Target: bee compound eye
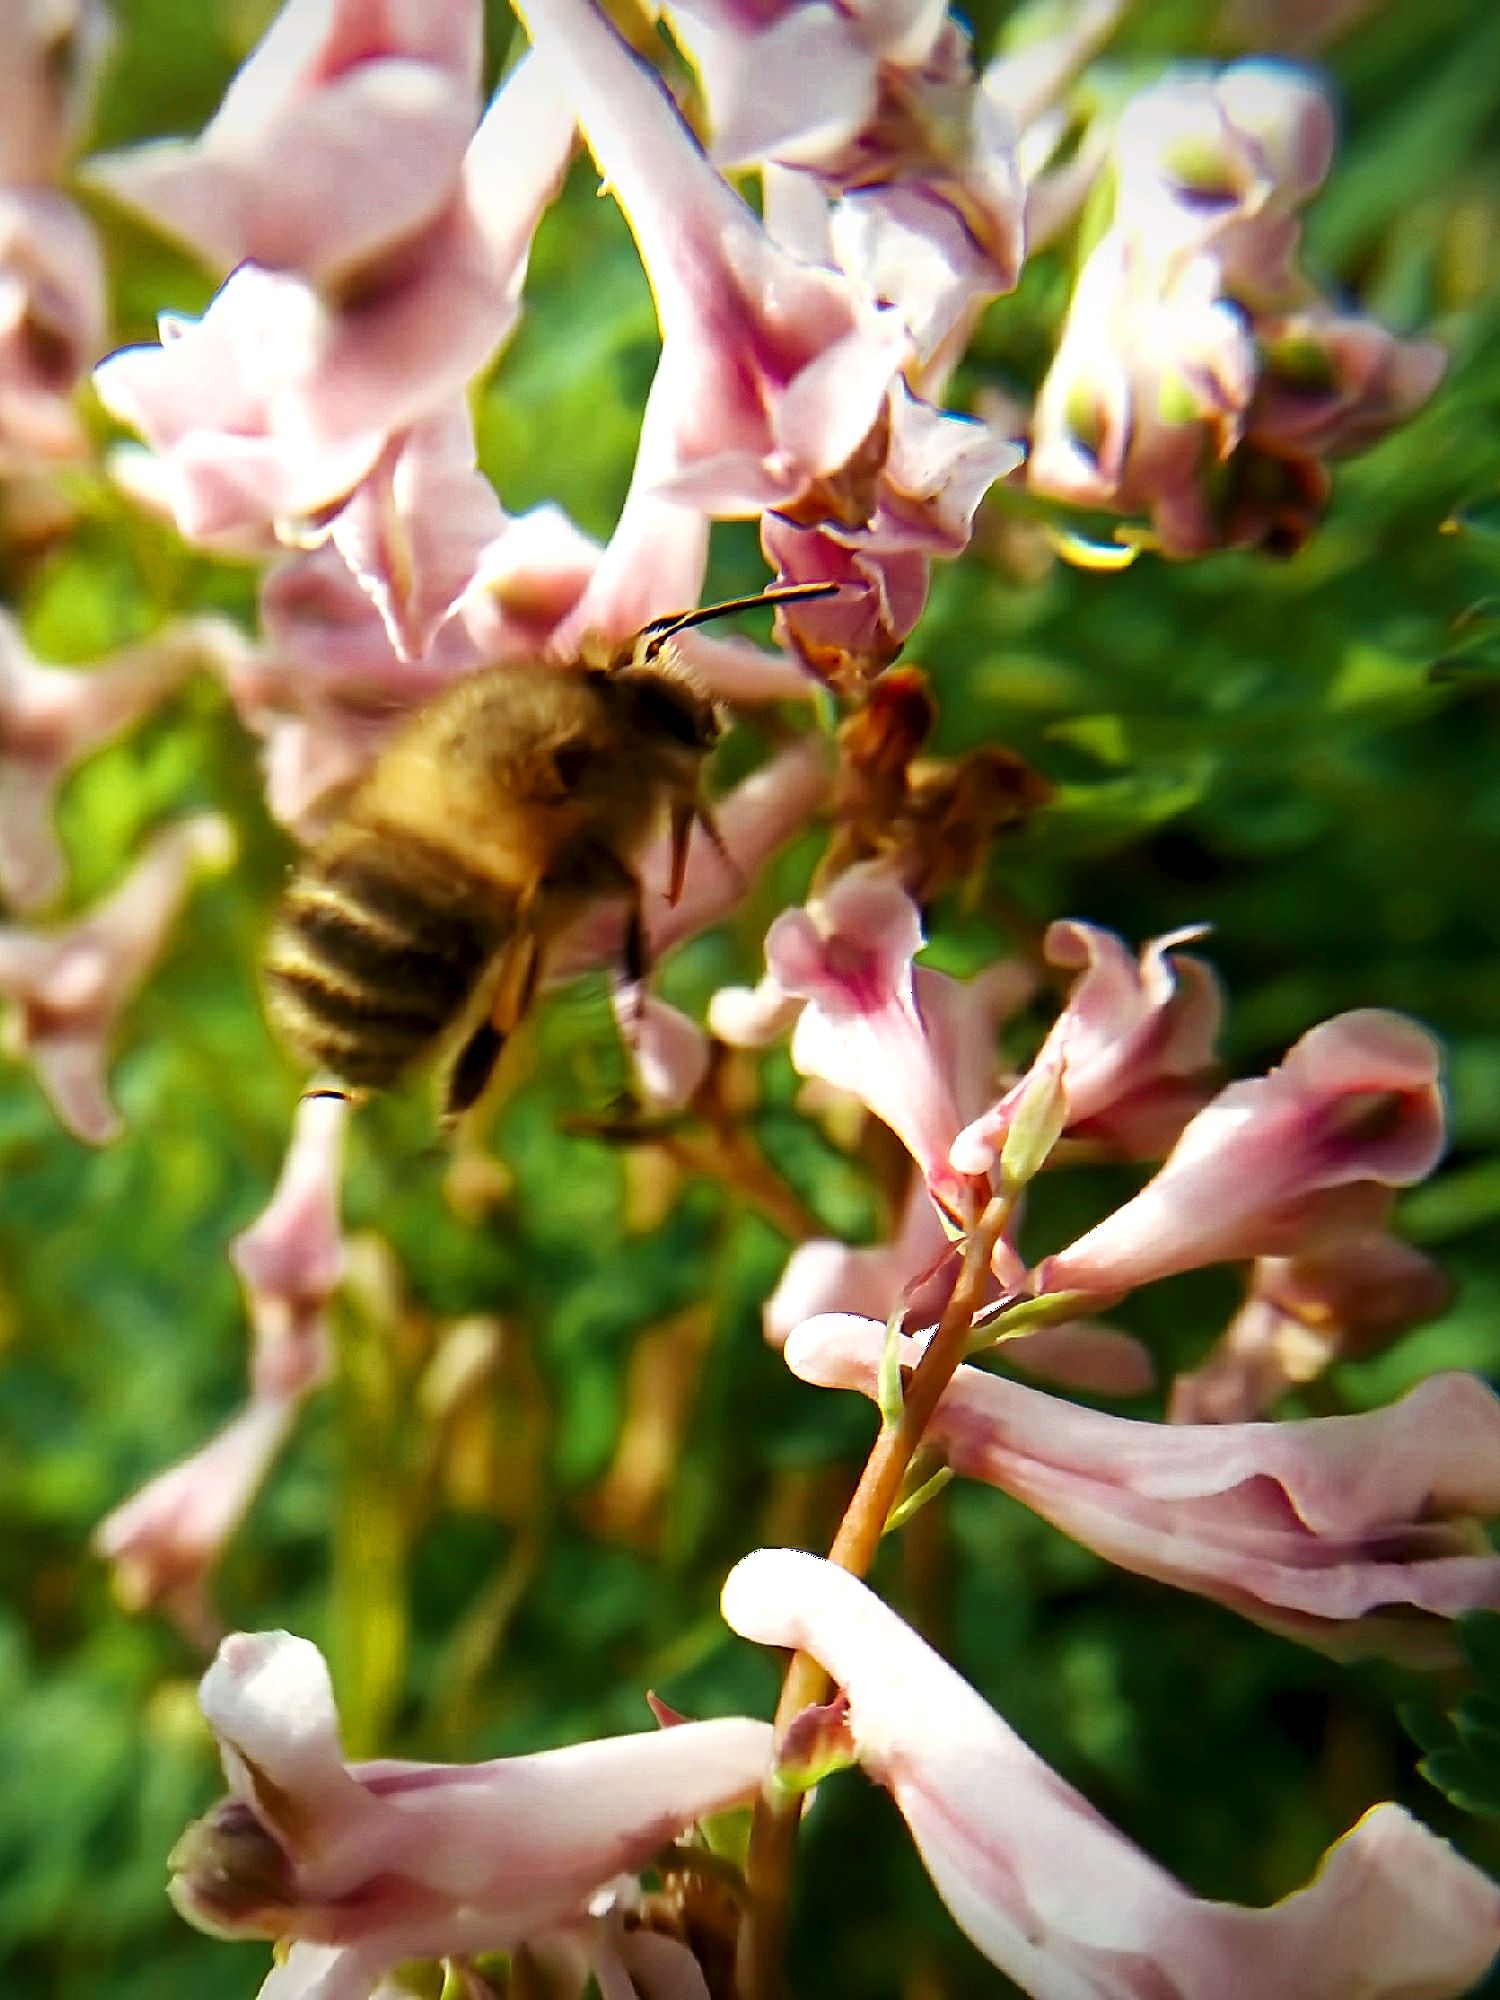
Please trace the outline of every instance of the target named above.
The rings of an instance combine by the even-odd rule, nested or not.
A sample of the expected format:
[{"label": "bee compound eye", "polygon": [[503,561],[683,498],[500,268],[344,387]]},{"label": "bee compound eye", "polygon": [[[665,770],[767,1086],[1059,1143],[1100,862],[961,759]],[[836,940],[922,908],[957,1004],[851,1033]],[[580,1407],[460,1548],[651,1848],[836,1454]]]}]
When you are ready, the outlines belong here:
[{"label": "bee compound eye", "polygon": [[666,738],[689,749],[705,751],[713,746],[719,735],[719,724],[711,705],[693,689],[663,676],[642,674],[631,681],[631,694],[638,723],[644,732]]}]

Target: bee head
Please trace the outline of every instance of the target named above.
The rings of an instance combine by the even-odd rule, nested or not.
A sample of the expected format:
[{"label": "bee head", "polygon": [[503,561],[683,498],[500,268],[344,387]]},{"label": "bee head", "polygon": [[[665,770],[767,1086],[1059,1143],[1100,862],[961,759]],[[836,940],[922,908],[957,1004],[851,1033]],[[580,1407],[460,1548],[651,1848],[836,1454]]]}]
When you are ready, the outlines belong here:
[{"label": "bee head", "polygon": [[682,668],[659,659],[648,663],[634,663],[618,670],[611,678],[612,692],[635,734],[645,743],[658,747],[671,758],[676,753],[698,761],[712,750],[723,732],[720,717],[712,700]]}]

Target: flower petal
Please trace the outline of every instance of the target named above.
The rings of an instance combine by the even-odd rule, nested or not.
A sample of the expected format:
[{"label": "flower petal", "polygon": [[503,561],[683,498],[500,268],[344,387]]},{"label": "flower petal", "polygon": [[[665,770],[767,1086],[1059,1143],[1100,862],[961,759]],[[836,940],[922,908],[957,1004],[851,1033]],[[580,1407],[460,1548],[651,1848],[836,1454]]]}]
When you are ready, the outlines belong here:
[{"label": "flower petal", "polygon": [[1369,1008],[1338,1016],[1309,1031],[1268,1076],[1228,1087],[1191,1120],[1162,1168],[1138,1195],[1038,1270],[1040,1287],[1112,1295],[1169,1273],[1223,1260],[1293,1253],[1333,1231],[1347,1235],[1356,1222],[1367,1230],[1385,1187],[1410,1185],[1432,1171],[1443,1149],[1444,1125],[1437,1044],[1419,1025],[1399,1015]]},{"label": "flower petal", "polygon": [[[1085,1409],[976,1368],[962,1367],[947,1389],[926,1434],[958,1472],[999,1486],[1101,1555],[1127,1569],[1204,1594],[1267,1626],[1344,1656],[1382,1650],[1429,1665],[1452,1657],[1447,1636],[1432,1623],[1479,1606],[1500,1606],[1500,1561],[1475,1526],[1500,1514],[1500,1402],[1476,1376],[1433,1376],[1387,1410],[1294,1423],[1191,1426],[1153,1423]],[[876,1396],[885,1329],[876,1322],[831,1315],[804,1323],[786,1344],[786,1364],[803,1379]],[[908,1340],[904,1357],[914,1363],[921,1343]]]},{"label": "flower petal", "polygon": [[847,1699],[849,1727],[867,1771],[893,1793],[941,1897],[980,1951],[1036,2000],[1151,2000],[1169,1994],[1191,2000],[1458,2000],[1500,1949],[1500,1888],[1395,1805],[1378,1805],[1331,1851],[1311,1884],[1270,1908],[1254,1910],[1198,1899],[1122,1836],[1033,1753],[967,1683],[854,1577],[817,1557],[791,1550],[760,1550],[741,1561],[724,1585],[723,1614],[734,1629],[764,1644],[805,1649],[829,1672]]}]

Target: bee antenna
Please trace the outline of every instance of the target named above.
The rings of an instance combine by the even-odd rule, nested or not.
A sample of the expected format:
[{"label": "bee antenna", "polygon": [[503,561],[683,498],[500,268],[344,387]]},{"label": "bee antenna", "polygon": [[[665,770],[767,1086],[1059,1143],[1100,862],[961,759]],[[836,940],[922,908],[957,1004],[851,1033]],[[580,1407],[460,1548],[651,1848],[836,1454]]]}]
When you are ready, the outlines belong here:
[{"label": "bee antenna", "polygon": [[837,594],[843,587],[839,582],[825,582],[772,586],[763,591],[650,621],[642,630],[642,637],[647,639],[646,658],[653,658],[664,643],[681,631],[747,610],[763,606],[820,599]]}]

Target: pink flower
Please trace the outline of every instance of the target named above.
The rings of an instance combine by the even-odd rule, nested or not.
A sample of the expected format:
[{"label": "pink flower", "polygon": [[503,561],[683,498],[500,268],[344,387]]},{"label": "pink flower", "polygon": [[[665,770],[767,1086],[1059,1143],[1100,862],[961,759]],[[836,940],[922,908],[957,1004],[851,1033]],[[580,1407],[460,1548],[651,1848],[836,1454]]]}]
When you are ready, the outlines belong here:
[{"label": "pink flower", "polygon": [[804,661],[834,680],[847,660],[878,667],[896,658],[927,605],[930,559],[919,550],[878,551],[867,545],[835,537],[825,526],[801,527],[775,512],[767,512],[762,519],[761,545],[781,584],[830,581],[844,585],[837,597],[782,607],[777,626]]},{"label": "pink flower", "polygon": [[1358,1359],[1380,1350],[1406,1329],[1443,1311],[1453,1289],[1440,1269],[1419,1250],[1377,1230],[1294,1259],[1262,1258],[1254,1265],[1245,1302],[1205,1360],[1174,1381],[1169,1415],[1177,1423],[1244,1422],[1263,1415],[1285,1391],[1313,1380],[1340,1358]]},{"label": "pink flower", "polygon": [[837,580],[846,587],[834,598],[780,607],[779,628],[813,665],[843,653],[883,664],[899,649],[926,605],[929,557],[960,555],[970,539],[974,514],[987,488],[1021,463],[1021,451],[998,430],[982,422],[937,409],[900,386],[891,392],[877,450],[857,480],[834,485],[810,504],[764,515],[761,547],[783,582]]},{"label": "pink flower", "polygon": [[[844,277],[788,254],[711,168],[652,70],[632,54],[589,0],[552,0],[533,23],[533,38],[575,103],[602,172],[632,225],[656,298],[664,345],[643,421],[631,507],[671,502],[716,517],[764,513],[763,547],[782,579],[850,582],[857,587],[824,604],[783,610],[779,629],[814,669],[848,654],[881,662],[894,655],[926,601],[926,556],[962,549],[983,490],[1019,460],[1014,446],[979,423],[938,410],[914,397],[898,379],[912,345],[895,312],[868,300]],[[961,93],[965,105],[987,103],[969,79]],[[819,18],[839,42],[842,28]]]},{"label": "pink flower", "polygon": [[241,1411],[198,1452],[159,1475],[112,1512],[95,1531],[94,1547],[113,1564],[116,1592],[131,1611],[162,1606],[197,1644],[212,1645],[220,1635],[207,1599],[207,1583],[223,1549],[247,1512],[310,1392],[324,1381],[330,1362],[326,1307],[343,1274],[345,1257],[338,1216],[339,1157],[350,1105],[340,1098],[305,1096],[280,1180],[266,1211],[232,1243],[230,1256],[245,1285],[252,1330],[249,1399]]},{"label": "pink flower", "polygon": [[72,403],[73,392],[105,341],[106,311],[103,263],[94,231],[83,215],[62,196],[45,189],[17,190],[0,186],[0,472],[83,456],[86,437]]},{"label": "pink flower", "polygon": [[105,1073],[108,1046],[117,1018],[163,948],[199,867],[223,867],[233,850],[229,828],[215,815],[203,815],[167,828],[156,836],[123,884],[87,915],[50,933],[0,927],[0,992],[14,1004],[10,1032],[13,1050],[31,1060],[41,1086],[62,1123],[81,1139],[103,1144],[123,1129],[107,1093]]},{"label": "pink flower", "polygon": [[299,1398],[323,1379],[329,1363],[327,1307],[343,1278],[346,1256],[339,1215],[343,1139],[351,1107],[342,1097],[312,1093],[303,1097],[279,1182],[265,1211],[231,1243],[230,1258],[244,1285],[253,1332],[252,1385],[257,1394]]},{"label": "pink flower", "polygon": [[465,404],[458,403],[391,438],[373,467],[328,525],[329,538],[373,602],[400,659],[417,660],[426,654],[443,624],[455,614],[507,524],[496,494],[475,463],[472,424]]},{"label": "pink flower", "polygon": [[1111,2000],[1169,1993],[1183,2000],[1404,2000],[1457,2000],[1482,1974],[1500,1947],[1500,1888],[1394,1804],[1377,1805],[1330,1851],[1310,1884],[1265,1910],[1200,1900],[1128,1841],[1040,1760],[966,1682],[855,1578],[810,1554],[763,1549],[742,1560],[725,1584],[723,1614],[736,1631],[765,1645],[806,1648],[844,1691],[850,1732],[866,1772],[890,1791],[948,1910],[984,1955],[1035,2000]]},{"label": "pink flower", "polygon": [[[1382,1652],[1419,1664],[1442,1664],[1453,1657],[1448,1634],[1435,1623],[1479,1606],[1500,1607],[1500,1562],[1478,1525],[1500,1513],[1500,1402],[1476,1376],[1433,1376],[1388,1410],[1302,1422],[1197,1426],[1150,1423],[1082,1408],[967,1365],[952,1380],[925,1435],[957,1472],[1002,1488],[1111,1563],[1217,1600],[1258,1623],[1343,1657]],[[876,1322],[831,1315],[805,1323],[786,1344],[787,1365],[805,1380],[875,1396],[885,1329]],[[903,1352],[908,1364],[920,1357],[921,1341],[907,1339]]]},{"label": "pink flower", "polygon": [[280,2000],[365,2000],[384,1972],[403,1960],[508,1949],[585,1914],[591,1897],[620,1874],[635,1874],[673,1837],[702,1816],[747,1798],[759,1784],[771,1747],[767,1724],[734,1717],[468,1766],[343,1760],[328,1669],[314,1646],[283,1632],[227,1638],[201,1684],[202,1706],[220,1744],[231,1795],[186,1833],[173,1854],[172,1900],[189,1921],[220,1936],[266,1936],[289,1948],[261,1991]]},{"label": "pink flower", "polygon": [[[768,976],[775,992],[805,1002],[795,1022],[791,1054],[796,1068],[858,1098],[902,1139],[921,1170],[933,1200],[958,1219],[967,1218],[974,1196],[973,1182],[950,1167],[947,1154],[963,1122],[955,1098],[956,1079],[922,1016],[914,984],[913,959],[923,942],[919,912],[899,884],[879,868],[867,865],[849,870],[804,909],[786,911],[774,920],[766,936]],[[710,1020],[723,1032],[728,1011],[721,1002]]]},{"label": "pink flower", "polygon": [[219,1633],[206,1596],[206,1583],[224,1548],[242,1521],[295,1420],[299,1399],[256,1394],[204,1447],[160,1474],[114,1509],[95,1529],[92,1547],[111,1564],[116,1595],[130,1612],[162,1609],[197,1645],[212,1647]]},{"label": "pink flower", "polygon": [[572,125],[534,62],[523,61],[508,77],[470,143],[448,200],[434,218],[362,271],[360,284],[324,294],[294,273],[244,263],[233,273],[198,322],[164,316],[161,347],[122,349],[96,371],[97,390],[109,412],[141,432],[162,462],[159,479],[183,535],[210,540],[327,513],[371,471],[392,436],[449,404],[514,328],[532,233],[564,170],[572,142]]},{"label": "pink flower", "polygon": [[53,184],[62,178],[85,115],[109,37],[110,24],[104,8],[95,0],[7,0],[4,15],[5,62],[0,67],[0,184],[24,187]]},{"label": "pink flower", "polygon": [[[1001,96],[982,89],[973,69],[967,33],[937,6],[777,7],[751,18],[734,6],[693,1],[670,10],[678,36],[700,72],[711,114],[714,159],[728,165],[766,165],[775,176],[799,171],[812,183],[808,193],[835,201],[826,223],[831,255],[866,294],[900,309],[924,361],[969,324],[984,300],[1012,287],[1021,263],[1023,195],[1015,153],[1016,126]],[[809,245],[772,227],[779,240],[807,256]]]},{"label": "pink flower", "polygon": [[226,271],[246,261],[325,283],[358,269],[432,222],[451,197],[478,114],[482,16],[472,0],[431,0],[423,7],[391,7],[372,0],[289,0],[237,77],[199,140],[164,139],[90,161],[90,178]]},{"label": "pink flower", "polygon": [[642,1104],[657,1114],[679,1110],[690,1102],[708,1073],[711,1047],[702,1029],[684,1013],[654,996],[617,981],[613,1000],[621,1032],[631,1056]]},{"label": "pink flower", "polygon": [[34,660],[12,618],[0,612],[0,889],[9,903],[26,910],[51,900],[62,886],[66,866],[51,823],[57,792],[72,768],[151,711],[185,679],[203,657],[216,657],[230,642],[229,631],[210,620],[181,620],[151,640],[82,671],[45,666]]},{"label": "pink flower", "polygon": [[[1170,947],[1199,935],[1194,931],[1176,932],[1147,944],[1137,961],[1115,934],[1082,922],[1063,919],[1049,926],[1043,948],[1050,964],[1079,969],[1079,976],[1032,1066],[1031,1075],[1055,1069],[1063,1101],[1062,1129],[1076,1136],[1095,1138],[1121,1157],[1146,1160],[1166,1153],[1191,1115],[1208,1100],[1217,1066],[1215,1050],[1223,999],[1214,973],[1202,960],[1173,952]],[[954,1150],[955,1164],[966,1171],[986,1171],[1002,1143],[1030,1079],[1024,1078],[958,1137]]]},{"label": "pink flower", "polygon": [[641,456],[656,475],[658,496],[720,516],[749,515],[793,501],[813,483],[846,467],[876,425],[909,345],[898,318],[864,304],[844,278],[797,262],[773,244],[758,219],[711,167],[653,70],[634,55],[590,0],[549,0],[523,12],[540,58],[573,104],[603,175],[627,215],[652,285],[663,335],[663,351],[643,422]]},{"label": "pink flower", "polygon": [[1119,121],[1114,147],[1115,215],[1079,275],[1058,351],[1038,398],[1029,480],[1040,493],[1149,518],[1156,546],[1181,558],[1221,547],[1261,545],[1288,553],[1304,540],[1327,499],[1326,454],[1362,448],[1412,412],[1435,388],[1444,359],[1433,343],[1404,343],[1357,315],[1334,313],[1296,268],[1300,209],[1326,175],[1334,138],[1333,113],[1319,81],[1284,64],[1250,60],[1221,71],[1171,77],[1131,102]]},{"label": "pink flower", "polygon": [[1255,384],[1256,354],[1251,330],[1242,309],[1220,296],[1221,270],[1207,254],[1186,260],[1164,275],[1145,260],[1122,230],[1101,238],[1079,276],[1056,356],[1039,392],[1028,476],[1033,489],[1080,505],[1149,515],[1166,554],[1188,555],[1220,543],[1205,482],[1213,465],[1230,459],[1240,444]]},{"label": "pink flower", "polygon": [[[955,1249],[939,1220],[921,1176],[916,1175],[895,1238],[860,1248],[825,1239],[800,1244],[793,1252],[763,1312],[766,1340],[780,1349],[804,1322],[827,1313],[863,1316],[884,1324],[899,1308],[909,1326],[934,1325],[947,1302],[958,1267]],[[1148,1349],[1131,1335],[1097,1322],[1076,1319],[1005,1341],[1003,1359],[1028,1375],[1083,1393],[1113,1396],[1142,1395],[1154,1385],[1155,1367]],[[1003,1296],[1005,1287],[996,1278],[989,1289],[992,1302]]]},{"label": "pink flower", "polygon": [[713,125],[715,158],[726,166],[756,164],[766,160],[812,164],[850,144],[876,114],[882,64],[917,65],[928,57],[944,25],[944,9],[933,0],[897,0],[896,4],[833,5],[823,0],[772,0],[770,5],[747,7],[732,0],[675,0],[669,10],[674,32],[699,72]]},{"label": "pink flower", "polygon": [[1223,268],[1230,290],[1252,309],[1280,300],[1293,283],[1289,262],[1299,234],[1294,215],[1322,183],[1332,158],[1336,126],[1326,91],[1316,74],[1275,60],[1247,60],[1221,70],[1171,75],[1130,101],[1120,119],[1114,145],[1118,187],[1114,224],[1143,252],[1162,265],[1208,249]]},{"label": "pink flower", "polygon": [[1345,455],[1365,449],[1414,412],[1435,391],[1446,366],[1446,352],[1434,340],[1403,341],[1366,317],[1316,306],[1264,319],[1257,328],[1263,366],[1248,416],[1248,437],[1260,449],[1282,456]]},{"label": "pink flower", "polygon": [[1432,1170],[1441,1154],[1444,1134],[1438,1048],[1426,1031],[1401,1015],[1370,1009],[1340,1015],[1308,1032],[1267,1077],[1231,1085],[1193,1118],[1159,1172],[1136,1197],[1038,1269],[1038,1288],[1113,1296],[1162,1276],[1213,1262],[1297,1252],[1381,1219],[1389,1188],[1413,1184]]},{"label": "pink flower", "polygon": [[952,1282],[952,1244],[927,1193],[925,1181],[919,1172],[913,1179],[894,1237],[861,1248],[832,1240],[812,1240],[796,1247],[763,1311],[766,1341],[780,1349],[803,1321],[830,1310],[865,1315],[882,1322],[900,1306],[917,1325],[936,1321]]}]

